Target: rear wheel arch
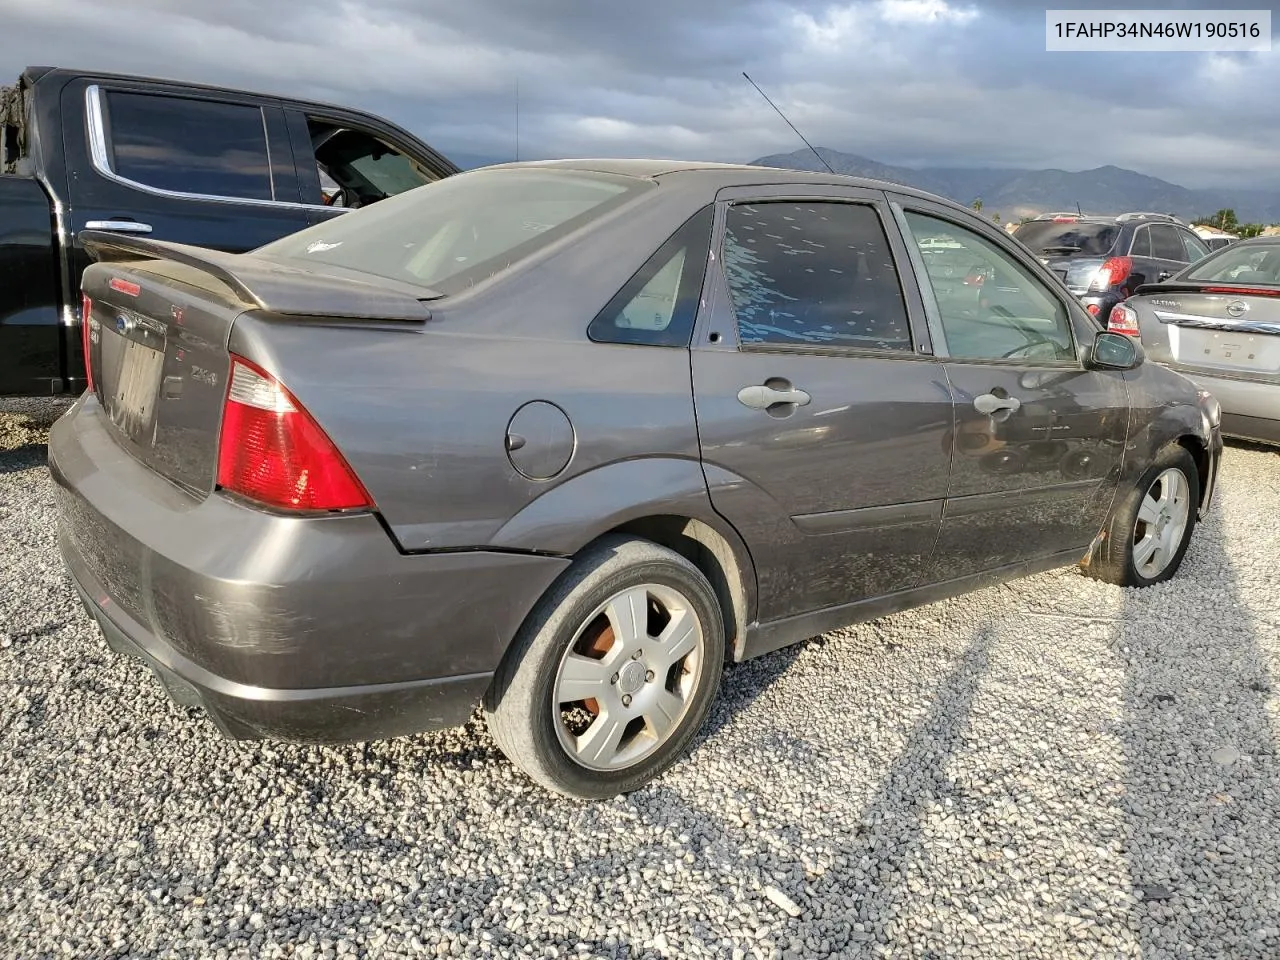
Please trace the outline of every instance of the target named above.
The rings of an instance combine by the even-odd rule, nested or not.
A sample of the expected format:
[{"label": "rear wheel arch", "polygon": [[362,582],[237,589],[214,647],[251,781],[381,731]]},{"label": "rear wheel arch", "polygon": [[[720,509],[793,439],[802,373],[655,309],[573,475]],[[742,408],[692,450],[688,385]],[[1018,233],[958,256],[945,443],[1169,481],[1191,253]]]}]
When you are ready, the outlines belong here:
[{"label": "rear wheel arch", "polygon": [[723,533],[704,520],[676,515],[653,515],[626,521],[583,546],[584,551],[604,537],[622,535],[647,540],[672,550],[693,563],[712,585],[719,603],[725,626],[726,652],[732,659],[740,659],[747,626],[751,621],[755,607],[755,571],[749,555],[739,540],[737,546]]}]

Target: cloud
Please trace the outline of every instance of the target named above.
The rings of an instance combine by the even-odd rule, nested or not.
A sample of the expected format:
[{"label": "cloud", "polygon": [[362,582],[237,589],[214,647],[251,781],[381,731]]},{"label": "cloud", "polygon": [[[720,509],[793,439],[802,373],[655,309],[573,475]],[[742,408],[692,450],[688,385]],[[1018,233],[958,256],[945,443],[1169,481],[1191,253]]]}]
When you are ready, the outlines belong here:
[{"label": "cloud", "polygon": [[[54,63],[231,85],[339,102],[376,112],[404,125],[442,150],[509,159],[515,151],[515,86],[519,87],[521,156],[647,155],[742,161],[802,145],[741,75],[745,69],[813,142],[895,164],[1087,168],[1114,162],[1193,186],[1219,183],[1280,187],[1280,57],[1273,54],[1048,54],[1044,49],[1044,10],[1011,0],[648,0],[642,3],[585,3],[575,0],[305,0],[189,0],[181,6],[165,0],[0,0],[0,64]],[[1161,7],[1197,6],[1184,0],[1163,0]]]},{"label": "cloud", "polygon": [[937,23],[942,22],[963,23],[976,19],[980,12],[974,7],[959,7],[951,5],[945,0],[879,0],[877,7],[880,17],[889,23]]}]

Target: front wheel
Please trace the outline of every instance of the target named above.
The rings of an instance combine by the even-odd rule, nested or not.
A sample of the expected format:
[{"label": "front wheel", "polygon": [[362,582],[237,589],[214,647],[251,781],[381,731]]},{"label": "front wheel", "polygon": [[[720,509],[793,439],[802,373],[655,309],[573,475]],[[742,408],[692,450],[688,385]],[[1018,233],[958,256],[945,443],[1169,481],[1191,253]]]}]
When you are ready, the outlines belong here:
[{"label": "front wheel", "polygon": [[713,589],[701,572],[681,555],[645,540],[617,537],[602,541],[583,553],[538,604],[505,657],[484,702],[487,723],[502,752],[533,779],[556,793],[587,799],[611,797],[642,787],[677,760],[706,718],[718,687],[725,654],[723,618]]},{"label": "front wheel", "polygon": [[1108,522],[1103,541],[1085,569],[1088,574],[1102,580],[1124,586],[1145,587],[1170,579],[1178,570],[1188,547],[1195,524],[1200,495],[1198,471],[1190,453],[1180,445],[1172,445],[1162,450],[1131,491],[1118,501]]}]

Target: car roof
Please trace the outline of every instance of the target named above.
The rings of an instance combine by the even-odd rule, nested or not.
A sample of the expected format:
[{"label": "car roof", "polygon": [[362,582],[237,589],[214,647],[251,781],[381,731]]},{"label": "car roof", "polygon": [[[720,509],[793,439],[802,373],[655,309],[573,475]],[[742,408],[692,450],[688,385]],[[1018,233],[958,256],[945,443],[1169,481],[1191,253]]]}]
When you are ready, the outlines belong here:
[{"label": "car roof", "polygon": [[585,158],[513,162],[480,169],[515,168],[566,169],[626,176],[645,179],[679,181],[703,181],[705,186],[717,189],[739,186],[743,187],[792,184],[823,185],[887,191],[928,200],[974,215],[972,210],[948,198],[895,182],[838,174],[747,164],[656,159],[622,158]]},{"label": "car roof", "polygon": [[1238,240],[1228,245],[1231,248],[1237,248],[1243,246],[1259,246],[1280,244],[1280,236],[1274,235],[1270,236],[1261,236]]},{"label": "car roof", "polygon": [[137,82],[146,84],[167,85],[208,93],[229,93],[258,98],[278,101],[282,104],[322,113],[348,114],[355,112],[368,114],[366,110],[323,101],[318,101],[231,85],[218,85],[195,82],[180,79],[139,74],[126,74],[95,70],[82,70],[66,67],[28,66],[22,74],[28,83],[34,84],[41,81],[55,82],[76,79],[111,82]]}]

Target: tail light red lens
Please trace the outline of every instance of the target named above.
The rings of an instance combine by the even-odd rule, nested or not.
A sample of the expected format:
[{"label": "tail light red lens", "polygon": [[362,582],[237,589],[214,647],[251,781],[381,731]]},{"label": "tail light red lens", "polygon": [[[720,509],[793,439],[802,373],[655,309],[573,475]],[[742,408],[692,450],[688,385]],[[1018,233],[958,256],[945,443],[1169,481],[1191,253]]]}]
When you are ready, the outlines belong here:
[{"label": "tail light red lens", "polygon": [[1086,308],[1089,314],[1096,317],[1100,312],[1100,306],[1097,304],[1089,304]]},{"label": "tail light red lens", "polygon": [[1133,260],[1127,256],[1113,257],[1106,260],[1096,273],[1091,285],[1091,289],[1103,290],[1127,280],[1133,270]]},{"label": "tail light red lens", "polygon": [[86,390],[90,392],[95,392],[95,386],[92,367],[91,352],[91,317],[93,302],[87,295],[83,295],[82,303],[81,329],[83,358],[85,368]]},{"label": "tail light red lens", "polygon": [[222,488],[266,505],[287,510],[324,511],[372,508],[372,499],[334,444],[310,415],[277,380],[247,360],[233,355],[220,441],[217,482]]},{"label": "tail light red lens", "polygon": [[1107,329],[1111,332],[1123,334],[1138,339],[1142,337],[1137,313],[1133,308],[1123,304],[1117,304],[1112,309],[1108,319]]}]

